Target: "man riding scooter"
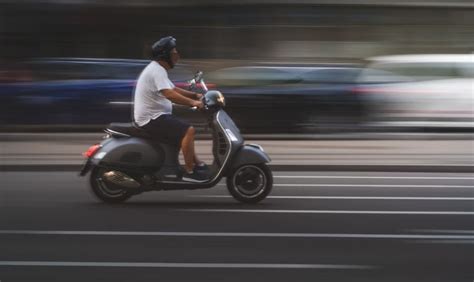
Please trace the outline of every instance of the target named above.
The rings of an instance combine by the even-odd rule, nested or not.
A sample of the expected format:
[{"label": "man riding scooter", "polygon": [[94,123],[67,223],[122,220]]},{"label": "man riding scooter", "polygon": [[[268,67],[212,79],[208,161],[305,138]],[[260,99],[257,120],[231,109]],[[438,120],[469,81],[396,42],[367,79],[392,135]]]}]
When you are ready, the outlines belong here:
[{"label": "man riding scooter", "polygon": [[176,39],[170,36],[159,39],[152,47],[152,60],[141,73],[138,79],[134,95],[134,122],[140,127],[150,134],[151,138],[156,142],[160,142],[180,147],[183,154],[185,165],[185,172],[182,179],[186,181],[195,182],[202,182],[206,181],[207,177],[206,173],[207,165],[200,161],[196,155],[194,143],[195,137],[195,129],[190,125],[176,118],[172,113],[172,102],[178,104],[201,109],[204,104],[200,101],[202,94],[196,93],[177,87],[169,80],[167,72],[175,66],[180,57],[176,47]]},{"label": "man riding scooter", "polygon": [[[266,198],[273,186],[273,176],[268,164],[271,160],[259,144],[246,144],[238,127],[224,109],[226,104],[224,96],[219,90],[208,90],[202,72],[198,72],[190,82],[192,89],[200,85],[205,92],[204,96],[175,87],[168,77],[166,71],[172,68],[179,58],[176,49],[175,39],[167,36],[154,44],[152,50],[154,59],[141,73],[135,90],[134,123],[112,123],[104,130],[107,134],[100,143],[92,145],[84,154],[86,160],[79,175],[84,176],[90,172],[89,179],[90,188],[99,199],[108,203],[120,203],[135,195],[150,191],[205,189],[217,187],[224,177],[229,193],[240,202],[249,203],[256,203]],[[212,136],[212,162],[208,167],[195,156],[194,147],[194,129],[189,125],[171,116],[172,102],[202,109],[198,112],[205,117]],[[185,173],[179,161],[179,149],[182,149],[185,161]]]}]

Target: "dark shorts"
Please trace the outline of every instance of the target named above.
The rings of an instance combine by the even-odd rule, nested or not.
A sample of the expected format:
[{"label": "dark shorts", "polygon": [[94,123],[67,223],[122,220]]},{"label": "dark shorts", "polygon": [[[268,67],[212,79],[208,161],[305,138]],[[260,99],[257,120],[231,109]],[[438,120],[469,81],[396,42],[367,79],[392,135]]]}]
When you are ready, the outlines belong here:
[{"label": "dark shorts", "polygon": [[176,145],[180,146],[181,142],[187,131],[190,125],[178,119],[172,115],[166,114],[159,117],[142,126],[143,129],[149,133],[152,137],[152,141],[164,143],[171,145]]}]

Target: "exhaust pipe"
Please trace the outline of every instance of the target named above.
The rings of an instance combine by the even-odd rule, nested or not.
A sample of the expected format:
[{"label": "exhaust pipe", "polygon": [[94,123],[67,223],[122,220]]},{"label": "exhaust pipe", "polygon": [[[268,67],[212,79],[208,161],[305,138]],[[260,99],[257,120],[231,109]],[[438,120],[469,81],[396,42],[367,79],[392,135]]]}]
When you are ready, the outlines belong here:
[{"label": "exhaust pipe", "polygon": [[110,171],[103,174],[104,179],[109,182],[116,185],[126,188],[131,189],[136,189],[140,187],[140,183],[135,180],[131,177],[122,172],[118,171]]}]

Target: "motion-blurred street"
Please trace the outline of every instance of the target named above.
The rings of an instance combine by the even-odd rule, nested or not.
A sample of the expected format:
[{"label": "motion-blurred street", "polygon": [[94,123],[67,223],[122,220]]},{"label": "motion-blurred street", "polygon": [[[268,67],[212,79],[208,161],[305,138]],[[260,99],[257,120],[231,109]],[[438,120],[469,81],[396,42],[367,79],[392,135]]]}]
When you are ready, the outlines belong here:
[{"label": "motion-blurred street", "polygon": [[[273,160],[271,164],[274,169],[274,190],[266,200],[256,206],[237,203],[228,193],[224,181],[214,188],[204,190],[143,193],[120,205],[102,204],[90,193],[87,180],[76,175],[82,161],[80,153],[100,138],[101,134],[13,134],[2,134],[2,187],[0,194],[0,275],[1,281],[132,281],[139,277],[139,281],[250,281],[286,281],[294,279],[301,281],[430,281],[472,281],[472,271],[474,234],[472,229],[474,212],[472,138],[444,135],[433,140],[407,137],[389,140],[345,140],[341,135],[337,141],[323,138],[302,141],[280,140],[255,141],[265,147]],[[198,151],[209,161],[209,140],[198,140]]]},{"label": "motion-blurred street", "polygon": [[223,183],[210,190],[148,193],[140,195],[123,204],[108,205],[97,202],[87,190],[86,180],[78,177],[76,172],[3,172],[0,206],[0,273],[2,281],[263,281],[316,281],[471,281],[473,277],[472,268],[474,235],[472,229],[474,189],[472,174],[456,173],[279,172],[275,176],[274,192],[259,205],[241,205],[229,196]]}]

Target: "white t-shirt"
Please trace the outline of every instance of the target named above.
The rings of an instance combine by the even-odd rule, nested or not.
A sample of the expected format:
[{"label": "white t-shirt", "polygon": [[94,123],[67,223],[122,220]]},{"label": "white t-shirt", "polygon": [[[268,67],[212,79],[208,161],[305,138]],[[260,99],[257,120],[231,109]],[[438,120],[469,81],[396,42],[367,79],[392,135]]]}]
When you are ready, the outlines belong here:
[{"label": "white t-shirt", "polygon": [[172,114],[172,102],[165,97],[160,91],[164,89],[171,89],[175,88],[174,84],[169,80],[167,72],[159,63],[152,61],[142,72],[139,77],[135,88],[134,97],[134,120],[139,126],[143,126],[153,119],[157,118],[163,114]]}]

